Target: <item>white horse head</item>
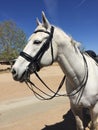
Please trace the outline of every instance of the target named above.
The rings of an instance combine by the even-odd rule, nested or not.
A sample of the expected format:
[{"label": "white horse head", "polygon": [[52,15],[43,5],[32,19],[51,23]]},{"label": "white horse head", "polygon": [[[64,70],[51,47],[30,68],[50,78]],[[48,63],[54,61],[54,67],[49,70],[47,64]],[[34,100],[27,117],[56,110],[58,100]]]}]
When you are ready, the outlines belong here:
[{"label": "white horse head", "polygon": [[44,66],[47,66],[51,64],[56,60],[57,56],[57,43],[56,45],[55,41],[53,37],[54,33],[54,27],[50,25],[50,24],[45,15],[43,11],[42,13],[42,22],[41,24],[37,18],[37,27],[34,32],[30,37],[26,46],[23,51],[24,52],[21,52],[19,57],[18,58],[16,62],[13,66],[12,68],[13,78],[18,81],[22,81],[26,78],[27,74],[26,76],[26,72],[27,70],[29,65],[30,73],[31,73],[35,71],[37,71]]}]

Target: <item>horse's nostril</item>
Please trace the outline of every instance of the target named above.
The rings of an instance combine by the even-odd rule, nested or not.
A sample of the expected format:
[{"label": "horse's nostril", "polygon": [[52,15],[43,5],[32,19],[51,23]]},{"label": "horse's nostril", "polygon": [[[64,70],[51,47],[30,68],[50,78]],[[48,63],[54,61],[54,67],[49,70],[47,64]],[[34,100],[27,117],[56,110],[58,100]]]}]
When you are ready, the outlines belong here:
[{"label": "horse's nostril", "polygon": [[14,76],[16,74],[16,70],[15,69],[11,69],[13,70],[11,71]]},{"label": "horse's nostril", "polygon": [[14,68],[12,68],[11,72],[14,80],[18,81],[18,77],[17,70]]}]

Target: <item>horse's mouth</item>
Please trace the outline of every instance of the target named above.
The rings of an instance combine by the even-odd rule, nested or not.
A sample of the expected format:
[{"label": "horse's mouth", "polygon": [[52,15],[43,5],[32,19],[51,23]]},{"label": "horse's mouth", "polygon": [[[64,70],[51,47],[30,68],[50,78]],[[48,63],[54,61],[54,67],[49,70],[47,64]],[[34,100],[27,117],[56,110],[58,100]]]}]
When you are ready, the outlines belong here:
[{"label": "horse's mouth", "polygon": [[30,74],[25,71],[21,76],[22,77],[18,77],[18,75],[13,75],[13,79],[16,81],[18,81],[22,83],[23,82],[27,81],[28,78],[29,80]]}]

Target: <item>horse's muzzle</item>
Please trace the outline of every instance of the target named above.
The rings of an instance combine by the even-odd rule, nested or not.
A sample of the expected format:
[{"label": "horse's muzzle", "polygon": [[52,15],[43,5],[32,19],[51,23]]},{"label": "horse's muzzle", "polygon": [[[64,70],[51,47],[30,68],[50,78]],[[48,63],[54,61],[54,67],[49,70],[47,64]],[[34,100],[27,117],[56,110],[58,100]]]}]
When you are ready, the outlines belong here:
[{"label": "horse's muzzle", "polygon": [[29,80],[30,74],[27,70],[20,76],[18,75],[14,68],[12,68],[11,72],[13,76],[13,78],[16,82],[17,81],[23,82],[26,81],[28,78]]}]

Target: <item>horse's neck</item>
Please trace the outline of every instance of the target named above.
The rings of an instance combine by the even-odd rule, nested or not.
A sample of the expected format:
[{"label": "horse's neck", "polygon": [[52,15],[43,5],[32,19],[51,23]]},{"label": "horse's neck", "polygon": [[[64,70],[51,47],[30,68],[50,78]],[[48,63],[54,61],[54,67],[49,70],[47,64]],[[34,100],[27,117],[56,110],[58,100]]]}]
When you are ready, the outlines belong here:
[{"label": "horse's neck", "polygon": [[76,48],[73,44],[72,46],[71,39],[71,38],[67,36],[67,35],[62,32],[62,34],[59,34],[59,39],[61,40],[56,39],[58,40],[57,42],[59,43],[57,43],[59,48],[58,49],[58,56],[57,60],[61,67],[63,71],[67,77],[69,81],[72,85],[74,87],[79,86],[79,85],[83,79],[84,77],[85,70],[84,69],[84,63],[83,58],[77,46]]}]

